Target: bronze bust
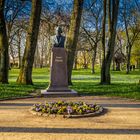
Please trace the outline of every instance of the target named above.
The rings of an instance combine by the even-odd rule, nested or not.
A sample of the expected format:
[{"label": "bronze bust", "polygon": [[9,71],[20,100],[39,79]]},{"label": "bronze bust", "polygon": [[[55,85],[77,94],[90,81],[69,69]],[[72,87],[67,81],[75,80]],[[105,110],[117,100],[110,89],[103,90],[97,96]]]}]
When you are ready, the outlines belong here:
[{"label": "bronze bust", "polygon": [[60,26],[59,25],[56,29],[56,34],[53,38],[53,44],[52,42],[53,47],[64,48],[65,40],[65,36],[62,35],[62,30]]}]

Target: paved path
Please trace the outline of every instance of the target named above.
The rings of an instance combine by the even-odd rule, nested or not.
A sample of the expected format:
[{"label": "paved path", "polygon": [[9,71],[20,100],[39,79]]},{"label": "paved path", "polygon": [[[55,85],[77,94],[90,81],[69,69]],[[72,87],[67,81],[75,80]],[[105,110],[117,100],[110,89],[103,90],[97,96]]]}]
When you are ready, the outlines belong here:
[{"label": "paved path", "polygon": [[[78,97],[60,98],[62,99],[56,98],[35,98],[6,101],[0,101],[0,140],[140,140],[140,102],[136,101],[113,98],[101,97],[94,97],[86,96],[84,97]],[[62,100],[69,101],[84,101],[88,103],[92,103],[95,102],[102,105],[108,109],[107,113],[101,116],[88,118],[74,119],[50,118],[34,116],[28,112],[29,108],[35,103],[40,102],[44,102],[45,100],[50,101]]]}]

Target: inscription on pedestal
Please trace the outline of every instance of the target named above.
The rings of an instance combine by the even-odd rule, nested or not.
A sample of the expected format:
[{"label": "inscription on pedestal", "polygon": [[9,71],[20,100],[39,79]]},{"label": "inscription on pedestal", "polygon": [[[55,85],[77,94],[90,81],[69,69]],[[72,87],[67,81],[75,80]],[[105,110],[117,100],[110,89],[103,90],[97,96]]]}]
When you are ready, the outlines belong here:
[{"label": "inscription on pedestal", "polygon": [[63,48],[55,48],[55,46],[52,50],[51,61],[51,70],[50,81],[50,85],[48,89],[48,91],[70,91],[70,89],[68,89],[68,85],[67,70],[67,53],[65,49]]},{"label": "inscription on pedestal", "polygon": [[63,62],[63,58],[59,56],[56,56],[55,61],[56,62]]}]

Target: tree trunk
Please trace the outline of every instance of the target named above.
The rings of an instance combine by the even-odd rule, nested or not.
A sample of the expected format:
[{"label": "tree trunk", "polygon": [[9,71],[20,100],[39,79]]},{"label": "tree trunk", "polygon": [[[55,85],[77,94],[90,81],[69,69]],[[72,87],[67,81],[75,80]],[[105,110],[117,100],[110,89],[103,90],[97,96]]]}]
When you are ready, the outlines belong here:
[{"label": "tree trunk", "polygon": [[106,13],[107,0],[104,0],[103,13],[102,28],[102,48],[103,52],[102,57],[103,61],[102,59],[103,63],[102,61],[101,72],[101,82],[102,84],[104,80],[105,82],[105,63],[106,65],[105,58],[106,50],[105,41],[106,31],[105,33],[106,27],[106,15],[107,11]]},{"label": "tree trunk", "polygon": [[[132,18],[128,17],[127,11],[128,13],[127,4],[129,3],[125,3],[128,1],[125,0],[123,6],[124,4],[124,10],[123,15],[125,28],[127,43],[126,49],[127,59],[126,73],[129,74],[130,70],[130,66],[131,52],[134,42],[137,40],[140,33],[140,31],[139,31],[137,26],[139,26],[139,25],[136,21],[137,21],[136,19],[138,18],[134,17],[136,18],[134,23],[133,22],[133,26],[130,24],[131,20],[131,19]],[[129,15],[131,16],[133,15]]]},{"label": "tree trunk", "polygon": [[6,25],[4,17],[4,6],[5,0],[0,0],[0,82],[4,84],[4,83],[8,83],[8,75],[9,65],[9,61],[8,46],[8,40],[6,30]]},{"label": "tree trunk", "polygon": [[86,52],[87,51],[83,51],[83,61],[84,59],[83,64],[83,68],[86,69],[87,69],[88,66],[87,65]]},{"label": "tree trunk", "polygon": [[110,84],[111,82],[110,68],[112,59],[114,54],[115,41],[116,35],[117,18],[118,17],[119,1],[120,0],[115,0],[111,2],[110,0],[108,2],[108,22],[109,38],[106,57],[104,58],[103,62],[101,78],[101,84]]},{"label": "tree trunk", "polygon": [[130,65],[131,53],[131,48],[133,47],[129,46],[127,48],[127,61],[126,74],[129,74],[130,72]]},{"label": "tree trunk", "polygon": [[15,61],[15,55],[13,49],[14,48],[10,45],[9,44],[9,48],[12,59],[12,64],[14,68],[16,62]]},{"label": "tree trunk", "polygon": [[32,79],[32,70],[33,66],[34,58],[37,42],[38,35],[40,22],[40,18],[41,10],[42,0],[32,0],[32,7],[31,14],[30,18],[29,25],[27,32],[26,43],[25,49],[22,61],[22,65],[20,71],[19,76],[17,80],[17,83],[24,84],[33,84]]},{"label": "tree trunk", "polygon": [[74,65],[74,69],[77,70],[77,62],[78,64],[77,59],[77,51],[75,54]]},{"label": "tree trunk", "polygon": [[18,30],[18,62],[19,60],[18,66],[19,70],[21,67],[21,41],[22,35],[21,37],[21,32],[22,31]]},{"label": "tree trunk", "polygon": [[41,46],[41,59],[40,68],[44,68],[43,67],[44,58],[43,60],[44,57],[44,53],[43,46]]},{"label": "tree trunk", "polygon": [[116,71],[120,71],[120,65],[121,67],[120,63],[121,64],[120,62],[116,62]]},{"label": "tree trunk", "polygon": [[83,6],[83,0],[74,0],[74,4],[72,13],[70,27],[67,37],[66,47],[68,51],[68,58],[67,62],[68,72],[68,84],[71,85],[72,85],[72,81],[71,79],[73,66],[75,54],[77,44],[78,40],[79,31],[81,19],[82,12]]},{"label": "tree trunk", "polygon": [[34,68],[41,68],[41,61],[40,56],[39,47],[37,43],[35,54],[34,65],[33,64]]},{"label": "tree trunk", "polygon": [[20,42],[18,45],[18,60],[19,62],[18,67],[20,70],[21,66],[21,53]]},{"label": "tree trunk", "polygon": [[115,71],[115,60],[113,58],[112,70]]},{"label": "tree trunk", "polygon": [[97,51],[97,44],[95,44],[94,47],[92,57],[92,74],[96,73],[95,72],[95,64]]}]

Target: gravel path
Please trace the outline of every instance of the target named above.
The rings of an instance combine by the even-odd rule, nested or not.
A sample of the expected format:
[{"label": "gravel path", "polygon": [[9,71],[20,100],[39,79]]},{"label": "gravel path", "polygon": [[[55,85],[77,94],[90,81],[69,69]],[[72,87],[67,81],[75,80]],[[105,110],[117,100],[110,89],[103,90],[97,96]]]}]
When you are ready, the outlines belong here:
[{"label": "gravel path", "polygon": [[[135,101],[126,99],[122,99],[105,97],[98,97],[84,96],[82,97],[56,98],[36,98],[1,101],[0,102],[0,140],[140,140],[140,101]],[[57,117],[55,118],[48,118],[44,117],[34,116],[29,112],[30,107],[35,103],[42,102],[46,101],[51,101],[61,100],[70,101],[84,101],[88,103],[95,103],[100,104],[108,110],[106,114],[96,117],[87,118],[73,119],[65,119]]]}]

